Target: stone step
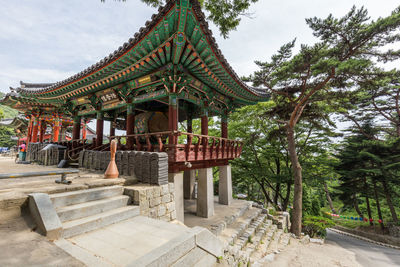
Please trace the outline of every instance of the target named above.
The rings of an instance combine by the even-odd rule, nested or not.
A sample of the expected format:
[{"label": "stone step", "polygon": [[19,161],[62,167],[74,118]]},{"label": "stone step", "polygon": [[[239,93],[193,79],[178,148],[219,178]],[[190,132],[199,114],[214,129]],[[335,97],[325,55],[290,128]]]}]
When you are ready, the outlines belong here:
[{"label": "stone step", "polygon": [[241,250],[245,247],[248,242],[252,242],[252,239],[255,235],[259,228],[264,222],[267,216],[265,215],[267,214],[260,214],[255,220],[251,222],[249,226],[239,238],[235,242],[233,247],[238,248]]},{"label": "stone step", "polygon": [[111,197],[123,194],[123,186],[109,186],[107,187],[100,187],[92,189],[81,190],[77,191],[54,194],[50,195],[50,198],[55,208],[57,208],[77,204]]},{"label": "stone step", "polygon": [[278,249],[279,251],[283,251],[289,244],[290,242],[291,234],[289,233],[283,233],[281,236],[280,241],[279,239]]},{"label": "stone step", "polygon": [[271,241],[274,235],[277,230],[277,225],[272,224],[272,220],[267,220],[268,225],[265,232],[260,241],[258,245],[251,255],[251,261],[252,263],[264,257]]},{"label": "stone step", "polygon": [[260,244],[263,238],[266,234],[272,224],[272,221],[270,220],[266,220],[259,228],[254,236],[251,240],[252,241],[247,243],[245,248],[243,248],[243,249],[250,258],[255,251],[256,251]]},{"label": "stone step", "polygon": [[257,217],[261,214],[261,210],[256,208],[251,208],[244,212],[244,213],[241,217],[237,218],[236,221],[223,230],[219,236],[218,237],[223,243],[226,249],[227,249],[229,245],[233,245],[237,240]]},{"label": "stone step", "polygon": [[78,219],[93,215],[114,209],[118,208],[123,207],[129,204],[130,200],[129,196],[120,195],[112,197],[98,200],[96,200],[82,203],[63,207],[61,207],[56,210],[61,222],[69,221]]},{"label": "stone step", "polygon": [[282,229],[278,229],[274,234],[274,235],[269,245],[267,250],[267,254],[275,253],[275,254],[279,253],[279,245],[280,239],[283,233],[283,231]]},{"label": "stone step", "polygon": [[119,208],[98,214],[75,220],[69,221],[63,223],[63,237],[68,238],[74,236],[94,230],[112,224],[134,217],[139,215],[141,209],[137,206],[127,206],[125,207]]}]

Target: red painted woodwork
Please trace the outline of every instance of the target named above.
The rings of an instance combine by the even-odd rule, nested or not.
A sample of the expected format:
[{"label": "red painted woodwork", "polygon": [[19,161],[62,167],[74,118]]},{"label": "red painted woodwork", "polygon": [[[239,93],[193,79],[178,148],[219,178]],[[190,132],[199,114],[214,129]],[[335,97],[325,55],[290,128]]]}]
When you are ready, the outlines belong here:
[{"label": "red painted woodwork", "polygon": [[[164,132],[132,135],[128,136],[118,136],[114,138],[118,143],[118,147],[122,147],[121,139],[130,137],[136,141],[131,150],[139,151],[160,152],[166,152],[169,156],[169,165],[171,169],[168,171],[175,170],[181,171],[189,168],[185,163],[190,162],[192,166],[202,166],[207,167],[227,165],[227,161],[240,157],[243,143],[240,141],[232,140],[220,137],[215,137],[182,132],[169,132]],[[178,136],[186,136],[188,141],[187,144],[164,144],[163,141],[168,136],[174,136],[174,140],[178,140]],[[157,144],[151,143],[150,139],[157,140]],[[203,144],[204,139],[207,141]],[[145,143],[142,142],[144,138]]]},{"label": "red painted woodwork", "polygon": [[73,140],[77,140],[80,139],[80,134],[81,120],[79,119],[75,121],[74,122],[73,127],[73,131],[72,138]]},{"label": "red painted woodwork", "polygon": [[228,138],[228,123],[223,121],[221,123],[221,137],[224,138]]},{"label": "red painted woodwork", "polygon": [[60,130],[60,126],[56,125],[53,127],[53,142],[58,142]]},{"label": "red painted woodwork", "polygon": [[103,143],[103,132],[104,124],[104,120],[102,119],[97,118],[96,129],[96,146],[98,147],[102,145]]},{"label": "red painted woodwork", "polygon": [[39,135],[39,142],[42,143],[43,143],[44,139],[45,132],[46,128],[46,124],[44,120],[42,120],[41,119],[40,124],[39,130],[40,128]]},{"label": "red painted woodwork", "polygon": [[36,119],[34,119],[32,131],[32,135],[31,139],[33,143],[36,143],[37,142],[38,132],[38,123]]},{"label": "red painted woodwork", "polygon": [[[135,114],[133,113],[127,115],[126,128],[126,132],[127,136],[134,134]],[[127,140],[127,147],[128,149],[132,149],[134,144],[134,140],[132,137],[128,137]]]},{"label": "red painted woodwork", "polygon": [[[169,111],[169,129],[172,134],[178,130],[178,119],[177,100],[176,96],[170,96]],[[169,144],[177,144],[177,140],[175,135],[171,134],[169,137]]]},{"label": "red painted woodwork", "polygon": [[32,129],[33,121],[31,117],[30,119],[27,132],[26,144],[29,144],[27,143],[31,142],[32,133]]},{"label": "red painted woodwork", "polygon": [[82,139],[87,139],[87,125],[85,120],[82,126]]}]

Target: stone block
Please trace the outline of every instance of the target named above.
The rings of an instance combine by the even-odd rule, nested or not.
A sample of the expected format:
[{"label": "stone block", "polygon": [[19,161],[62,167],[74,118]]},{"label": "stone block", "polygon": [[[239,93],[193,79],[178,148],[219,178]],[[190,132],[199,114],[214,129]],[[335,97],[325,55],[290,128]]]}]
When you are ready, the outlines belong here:
[{"label": "stone block", "polygon": [[174,199],[175,203],[175,207],[177,214],[177,218],[180,222],[184,223],[184,206],[183,185],[183,172],[178,172],[180,173],[169,173],[169,183],[170,181],[169,187],[170,193],[172,189],[172,191],[175,195]]},{"label": "stone block", "polygon": [[214,215],[214,197],[213,192],[214,194],[213,185],[213,172],[212,168],[205,168],[203,169],[199,169],[198,173],[199,177],[198,181],[197,204],[197,216],[207,218],[209,218]]},{"label": "stone block", "polygon": [[146,195],[147,199],[149,199],[153,198],[153,189],[151,188],[147,188],[146,191]]},{"label": "stone block", "polygon": [[161,196],[161,188],[159,186],[155,186],[153,189],[153,195],[154,197],[158,197]]},{"label": "stone block", "polygon": [[195,233],[196,245],[204,250],[208,252],[216,257],[220,257],[224,255],[224,251],[222,242],[213,234],[208,230],[202,227],[197,226],[192,228],[192,229]]},{"label": "stone block", "polygon": [[60,220],[55,209],[51,200],[48,194],[40,193],[33,193],[29,195],[29,207],[31,214],[36,222],[38,231],[42,234],[46,236],[51,240],[55,240],[60,238],[62,234],[62,225]]},{"label": "stone block", "polygon": [[144,211],[148,211],[149,209],[149,202],[147,199],[143,201],[140,201],[140,204],[139,204],[141,212]]},{"label": "stone block", "polygon": [[163,204],[171,202],[171,199],[170,194],[165,194],[167,195],[162,196],[161,201]]},{"label": "stone block", "polygon": [[157,197],[155,198],[151,198],[149,202],[150,206],[150,208],[152,208],[161,204],[161,197]]},{"label": "stone block", "polygon": [[149,211],[149,217],[155,219],[157,218],[157,208],[150,208]]},{"label": "stone block", "polygon": [[166,204],[167,212],[169,212],[169,213],[173,211],[175,211],[175,202],[171,202]]},{"label": "stone block", "polygon": [[166,215],[166,207],[162,205],[159,205],[158,207],[157,216],[160,217]]},{"label": "stone block", "polygon": [[171,220],[175,220],[176,218],[176,211],[175,210],[170,213]]},{"label": "stone block", "polygon": [[129,154],[128,159],[129,157],[128,162],[128,175],[130,176],[134,176],[136,177],[134,169],[135,169],[135,154],[136,152],[134,151],[130,151]]},{"label": "stone block", "polygon": [[161,217],[158,219],[160,220],[168,222],[171,221],[170,216],[171,215],[165,215]]},{"label": "stone block", "polygon": [[160,186],[161,192],[162,197],[164,195],[169,194],[169,185],[167,184],[163,185]]}]

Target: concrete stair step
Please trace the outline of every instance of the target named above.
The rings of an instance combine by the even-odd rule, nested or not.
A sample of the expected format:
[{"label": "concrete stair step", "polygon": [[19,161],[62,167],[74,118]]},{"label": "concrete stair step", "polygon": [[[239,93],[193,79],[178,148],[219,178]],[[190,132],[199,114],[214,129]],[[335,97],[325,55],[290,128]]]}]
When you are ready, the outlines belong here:
[{"label": "concrete stair step", "polygon": [[226,248],[230,245],[233,245],[237,240],[248,228],[253,221],[261,214],[261,210],[256,208],[250,208],[240,217],[232,224],[225,228],[222,232],[218,237],[224,244]]},{"label": "concrete stair step", "polygon": [[67,238],[98,229],[99,228],[122,221],[140,215],[140,208],[137,206],[127,206],[125,207],[119,208],[101,213],[83,218],[75,220],[69,221],[63,223],[63,237]]},{"label": "concrete stair step", "polygon": [[128,205],[130,200],[129,196],[120,195],[112,197],[98,200],[96,200],[77,204],[58,208],[57,213],[61,221],[62,222],[74,220],[97,214],[114,209],[122,207]]},{"label": "concrete stair step", "polygon": [[50,195],[50,198],[55,208],[57,208],[77,204],[111,197],[123,194],[123,186],[109,186],[107,187],[100,187],[92,189],[81,190],[77,191],[67,192],[55,194]]}]

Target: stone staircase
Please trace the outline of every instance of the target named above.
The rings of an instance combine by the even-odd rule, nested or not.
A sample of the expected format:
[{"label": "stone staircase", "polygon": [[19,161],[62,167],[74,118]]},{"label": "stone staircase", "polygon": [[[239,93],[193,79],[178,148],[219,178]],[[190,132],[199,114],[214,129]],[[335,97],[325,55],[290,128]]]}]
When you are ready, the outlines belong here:
[{"label": "stone staircase", "polygon": [[285,248],[289,244],[290,238],[290,234],[284,233],[284,230],[278,228],[277,224],[273,224],[272,216],[262,212],[262,209],[251,207],[250,206],[243,214],[230,224],[226,226],[224,230],[219,233],[218,238],[223,242],[225,249],[224,258],[221,262],[221,266],[246,266],[250,263],[252,266],[268,255],[277,253]]},{"label": "stone staircase", "polygon": [[102,187],[91,189],[68,192],[49,195],[51,201],[62,224],[63,232],[62,237],[67,238],[94,230],[102,227],[128,219],[139,215],[140,211],[138,206],[129,206],[131,199],[127,196],[123,195],[124,190],[122,186],[112,186],[108,187]]}]

